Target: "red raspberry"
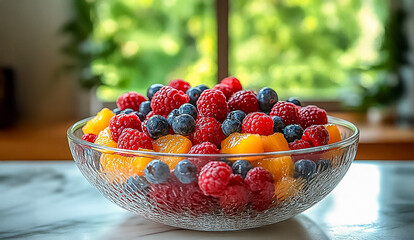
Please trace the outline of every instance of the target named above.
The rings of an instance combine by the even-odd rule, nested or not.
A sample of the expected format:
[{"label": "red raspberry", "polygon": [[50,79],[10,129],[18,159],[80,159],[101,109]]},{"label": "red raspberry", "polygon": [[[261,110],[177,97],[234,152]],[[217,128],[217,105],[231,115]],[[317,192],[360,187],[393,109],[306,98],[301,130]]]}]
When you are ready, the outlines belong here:
[{"label": "red raspberry", "polygon": [[326,124],[328,123],[327,114],[325,110],[321,109],[316,106],[312,105],[311,105],[304,107],[299,110],[300,126],[304,129],[312,125],[321,125]]},{"label": "red raspberry", "polygon": [[306,148],[310,148],[313,146],[310,143],[304,140],[300,139],[301,140],[297,139],[293,142],[289,143],[289,148],[292,150],[302,149]]},{"label": "red raspberry", "polygon": [[117,100],[117,105],[118,107],[121,111],[128,108],[135,110],[133,111],[138,111],[139,109],[140,104],[145,101],[146,101],[146,99],[143,95],[133,91],[130,91],[119,96]]},{"label": "red raspberry", "polygon": [[259,107],[256,95],[252,90],[242,90],[233,94],[229,100],[228,101],[229,110],[232,111],[236,110],[240,110],[246,113],[247,114],[251,112],[255,112],[259,110]]},{"label": "red raspberry", "polygon": [[200,117],[196,122],[196,128],[194,132],[190,135],[190,139],[194,145],[200,144],[206,142],[210,142],[214,144],[218,147],[220,147],[222,139],[223,141],[225,137],[225,136],[222,131],[220,122],[218,122],[215,118],[209,117]]},{"label": "red raspberry", "polygon": [[203,142],[203,143],[196,145],[192,146],[188,154],[219,154],[220,152],[216,145],[210,142]]},{"label": "red raspberry", "polygon": [[302,137],[302,140],[304,140],[312,144],[313,147],[325,145],[328,143],[329,139],[329,133],[325,127],[321,125],[312,125],[304,130]]},{"label": "red raspberry", "polygon": [[204,193],[206,195],[217,197],[222,196],[223,192],[230,180],[230,175],[232,174],[232,170],[230,166],[228,166],[225,162],[217,161],[213,161],[208,163],[202,168],[198,179],[198,183],[200,188]]},{"label": "red raspberry", "polygon": [[273,106],[269,115],[272,117],[273,116],[279,116],[283,121],[285,126],[292,124],[298,124],[299,120],[298,108],[297,108],[295,104],[288,102],[283,101],[279,101]]},{"label": "red raspberry", "polygon": [[114,141],[118,141],[118,139],[124,129],[127,128],[137,129],[137,130],[141,131],[141,122],[138,116],[135,113],[125,114],[122,113],[112,117],[110,120],[109,125],[111,136],[111,137]]},{"label": "red raspberry", "polygon": [[223,93],[226,97],[227,100],[231,97],[233,93],[230,87],[226,85],[222,84],[219,84],[215,85],[212,89],[218,90],[222,92],[223,92]]},{"label": "red raspberry", "polygon": [[241,176],[237,174],[231,174],[229,183],[224,190],[222,195],[219,199],[220,207],[227,213],[233,214],[238,213],[249,203],[249,193],[245,185]]},{"label": "red raspberry", "polygon": [[273,134],[273,122],[272,118],[267,115],[267,114],[259,112],[254,112],[248,114],[243,121],[242,126],[242,133],[248,133],[264,135],[269,135]]},{"label": "red raspberry", "polygon": [[147,149],[152,149],[152,139],[146,134],[135,129],[127,128],[122,131],[122,133],[118,140],[117,147],[122,149],[137,150],[140,148]]},{"label": "red raspberry", "polygon": [[81,139],[89,142],[94,143],[97,137],[97,135],[90,133],[86,134],[84,134]]},{"label": "red raspberry", "polygon": [[220,91],[218,90],[212,89],[208,89],[204,91],[203,91],[196,103],[200,116],[205,117],[212,117],[216,119],[221,122],[225,119],[226,119],[228,112],[228,108],[225,95]]},{"label": "red raspberry", "polygon": [[179,108],[182,104],[190,102],[189,101],[189,97],[183,92],[175,89],[169,86],[165,86],[155,93],[151,101],[151,108],[154,113],[154,114],[159,115],[163,115],[161,116],[167,115],[174,109]]},{"label": "red raspberry", "polygon": [[172,81],[167,85],[174,88],[175,88],[175,89],[183,91],[184,93],[190,88],[191,88],[190,84],[187,82],[181,79],[177,79]]},{"label": "red raspberry", "polygon": [[262,211],[267,209],[271,206],[273,202],[273,198],[275,191],[274,180],[272,174],[263,168],[261,167],[256,167],[248,172],[246,177],[244,181],[251,193],[250,196],[250,201],[252,209],[258,211]]},{"label": "red raspberry", "polygon": [[229,86],[232,92],[234,93],[239,91],[243,89],[242,88],[240,81],[236,78],[232,76],[230,77],[225,78],[221,81],[221,85],[222,84]]}]

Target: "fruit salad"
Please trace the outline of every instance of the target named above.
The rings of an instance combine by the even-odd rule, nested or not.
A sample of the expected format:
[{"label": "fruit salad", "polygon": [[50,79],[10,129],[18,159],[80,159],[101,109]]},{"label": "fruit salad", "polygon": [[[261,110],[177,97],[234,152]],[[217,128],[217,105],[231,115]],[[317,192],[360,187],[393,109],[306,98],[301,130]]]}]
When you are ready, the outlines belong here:
[{"label": "fruit salad", "polygon": [[[290,199],[301,192],[316,175],[332,169],[336,166],[323,151],[312,154],[290,154],[292,150],[297,150],[322,146],[334,143],[342,140],[338,126],[329,123],[326,111],[314,105],[303,106],[298,98],[290,98],[286,101],[280,100],[275,90],[268,87],[255,91],[243,88],[239,80],[234,77],[228,77],[212,88],[202,85],[193,87],[186,81],[179,79],[172,81],[166,86],[159,84],[153,84],[148,88],[146,96],[133,91],[122,94],[117,100],[117,108],[113,109],[104,108],[83,126],[83,140],[99,145],[114,148],[114,151],[101,151],[99,171],[112,183],[120,184],[127,194],[140,193],[158,209],[180,212],[185,211],[202,214],[220,211],[226,214],[235,214],[245,211],[261,212]],[[117,153],[116,149],[139,150],[138,155],[121,153]],[[269,154],[258,157],[251,154],[271,153],[282,152],[286,154],[274,156]],[[159,152],[165,155],[144,155],[145,152]],[[185,154],[190,157],[184,157],[174,154]]]}]

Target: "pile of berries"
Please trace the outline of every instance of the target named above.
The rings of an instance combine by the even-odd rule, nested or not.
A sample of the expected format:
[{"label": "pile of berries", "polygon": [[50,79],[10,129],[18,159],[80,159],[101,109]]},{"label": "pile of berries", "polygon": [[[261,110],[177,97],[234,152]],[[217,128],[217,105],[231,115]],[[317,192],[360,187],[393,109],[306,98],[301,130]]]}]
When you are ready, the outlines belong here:
[{"label": "pile of berries", "polygon": [[[122,173],[124,185],[127,192],[141,191],[148,193],[147,197],[160,209],[173,208],[177,211],[189,210],[203,214],[219,208],[225,213],[230,214],[238,213],[247,208],[257,211],[263,211],[286,198],[286,192],[280,190],[283,184],[295,185],[295,179],[311,179],[319,172],[331,169],[331,162],[320,155],[314,156],[286,157],[270,158],[258,161],[249,158],[232,161],[225,159],[226,154],[259,153],[285,151],[321,146],[342,140],[338,127],[328,123],[326,111],[313,105],[301,107],[301,102],[295,97],[281,102],[276,91],[267,87],[261,89],[256,93],[251,90],[244,90],[239,80],[234,77],[228,77],[210,89],[203,84],[192,88],[189,83],[179,79],[172,81],[168,85],[154,84],[148,88],[146,97],[136,92],[127,92],[117,98],[117,108],[111,110],[104,108],[82,128],[84,133],[82,140],[109,147],[132,150],[151,151],[175,154],[199,154],[199,156],[186,159],[175,157],[156,159],[148,157],[131,157],[118,154],[103,153],[101,157],[101,167],[107,176]],[[203,157],[203,154],[219,154],[223,153],[223,158]]]}]

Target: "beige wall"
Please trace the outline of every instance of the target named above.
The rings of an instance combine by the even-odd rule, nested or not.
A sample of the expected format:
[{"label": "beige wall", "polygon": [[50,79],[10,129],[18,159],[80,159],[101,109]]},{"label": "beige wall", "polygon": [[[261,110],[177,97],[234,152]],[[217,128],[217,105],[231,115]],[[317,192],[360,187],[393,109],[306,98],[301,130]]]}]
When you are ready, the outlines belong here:
[{"label": "beige wall", "polygon": [[56,72],[65,59],[58,50],[64,41],[63,37],[58,34],[58,30],[63,23],[67,21],[71,14],[70,1],[66,0],[0,0],[0,65],[14,68],[16,75],[16,98],[18,110],[23,120],[57,120],[74,117],[76,113],[76,105],[75,92],[77,84],[73,74],[56,75]]}]

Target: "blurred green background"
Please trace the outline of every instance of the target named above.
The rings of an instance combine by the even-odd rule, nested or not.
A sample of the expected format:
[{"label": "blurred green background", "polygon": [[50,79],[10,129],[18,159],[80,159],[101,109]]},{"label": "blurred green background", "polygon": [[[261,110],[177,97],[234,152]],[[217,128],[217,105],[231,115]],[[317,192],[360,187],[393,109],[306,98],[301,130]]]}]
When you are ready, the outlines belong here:
[{"label": "blurred green background", "polygon": [[[292,96],[299,96],[303,99],[336,100],[348,91],[359,92],[355,87],[355,71],[359,72],[357,85],[361,88],[370,88],[378,82],[377,72],[366,71],[386,58],[386,53],[380,51],[384,36],[389,9],[386,0],[345,0],[341,1],[303,0],[238,0],[229,2],[228,18],[229,22],[229,75],[233,75],[240,79],[244,87],[256,89],[265,86],[273,87],[283,99]],[[78,71],[82,85],[89,88],[96,87],[98,97],[103,101],[114,101],[119,94],[129,90],[145,93],[147,87],[153,83],[167,83],[176,78],[184,79],[194,85],[204,83],[211,87],[217,82],[217,48],[216,5],[215,1],[198,0],[108,0],[72,0],[76,14],[74,18],[64,26],[63,31],[71,36],[71,41],[64,46],[64,52],[73,57],[75,61],[66,67]]]}]

